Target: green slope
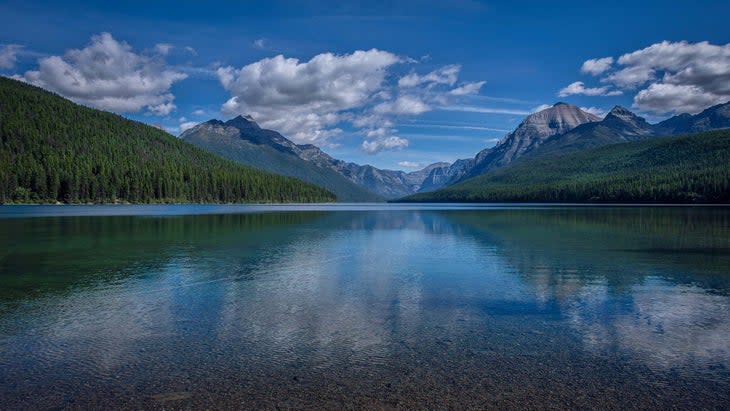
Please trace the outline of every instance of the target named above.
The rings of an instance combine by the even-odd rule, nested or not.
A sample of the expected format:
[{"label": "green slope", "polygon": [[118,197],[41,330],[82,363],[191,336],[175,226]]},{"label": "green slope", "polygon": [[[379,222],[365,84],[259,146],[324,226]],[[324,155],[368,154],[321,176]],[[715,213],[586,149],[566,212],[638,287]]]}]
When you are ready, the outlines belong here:
[{"label": "green slope", "polygon": [[339,202],[371,202],[384,201],[378,195],[350,181],[332,169],[323,168],[302,159],[291,153],[287,153],[265,144],[255,144],[242,138],[218,135],[205,135],[202,133],[183,137],[184,140],[200,148],[237,162],[278,174],[294,177],[317,185],[326,188],[335,194]]},{"label": "green slope", "polygon": [[25,202],[103,202],[124,201],[138,203],[163,202],[306,202],[333,201],[336,197],[325,189],[291,178],[272,174],[223,159],[177,139],[163,131],[113,114],[80,106],[47,91],[11,79],[0,77],[0,203]]},{"label": "green slope", "polygon": [[618,144],[568,154],[525,157],[511,165],[465,181],[456,185],[432,192],[413,195],[400,200],[407,202],[591,202],[682,203],[730,203],[730,130],[719,130],[684,136],[657,138],[644,141]]}]

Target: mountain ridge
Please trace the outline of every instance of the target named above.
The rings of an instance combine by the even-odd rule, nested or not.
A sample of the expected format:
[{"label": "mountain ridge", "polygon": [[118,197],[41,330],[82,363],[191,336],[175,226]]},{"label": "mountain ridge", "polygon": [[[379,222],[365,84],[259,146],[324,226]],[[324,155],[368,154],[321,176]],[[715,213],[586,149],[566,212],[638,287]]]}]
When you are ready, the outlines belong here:
[{"label": "mountain ridge", "polygon": [[544,202],[633,203],[730,203],[730,133],[730,129],[720,129],[695,134],[654,138],[632,141],[553,155],[525,156],[507,166],[433,192],[416,194],[399,200],[396,202]]},{"label": "mountain ridge", "polygon": [[[362,165],[333,158],[313,144],[297,144],[275,131],[262,128],[249,116],[239,116],[227,121],[211,119],[183,132],[180,138],[197,146],[232,160],[258,167],[270,171],[302,179],[329,189],[345,201],[379,201],[401,197],[419,191],[423,182],[434,168],[446,167],[447,163],[434,163],[420,170],[409,172],[394,170],[380,169],[370,165]],[[278,151],[281,155],[272,153],[271,149]]]},{"label": "mountain ridge", "polygon": [[[556,132],[545,137],[546,131],[533,135],[528,135],[529,128],[523,126],[538,114],[553,110],[557,107],[567,107],[574,111],[579,110],[588,115],[578,107],[559,102],[549,108],[529,115],[513,132],[509,133],[493,147],[482,150],[474,158],[458,160],[452,164],[453,170],[447,170],[443,173],[449,176],[448,181],[442,186],[450,186],[506,165],[517,158],[528,155],[553,154],[600,147],[604,145],[640,140],[667,135],[674,135],[693,132],[699,132],[730,127],[730,102],[711,107],[697,114],[680,114],[653,125],[624,107],[616,106],[601,119],[591,114],[591,121],[586,121],[562,132]],[[528,141],[510,141],[522,136]],[[510,152],[519,154],[509,156]],[[517,132],[523,128],[522,134]]]},{"label": "mountain ridge", "polygon": [[[420,170],[410,172],[382,169],[369,165],[362,165],[334,158],[312,144],[295,144],[276,131],[261,128],[250,116],[238,116],[225,122],[218,120],[209,120],[182,134],[181,138],[189,140],[193,130],[202,125],[213,127],[233,127],[240,138],[258,146],[262,150],[274,149],[289,156],[297,165],[297,171],[288,170],[285,166],[278,167],[272,166],[275,162],[262,163],[260,158],[235,158],[233,147],[212,147],[211,143],[200,142],[196,145],[226,157],[283,174],[301,178],[320,185],[322,181],[302,175],[303,170],[316,166],[316,174],[329,173],[331,179],[338,179],[331,171],[345,179],[350,190],[365,190],[367,194],[361,193],[353,197],[343,197],[355,201],[362,201],[362,196],[375,195],[377,200],[397,198],[420,192],[427,192],[450,186],[505,166],[523,157],[558,154],[595,148],[607,145],[647,139],[666,134],[676,134],[688,130],[699,131],[730,126],[730,102],[714,106],[694,115],[680,114],[656,124],[651,124],[625,107],[615,106],[602,118],[567,103],[558,102],[549,107],[529,115],[513,130],[492,147],[481,150],[472,158],[460,159],[451,164],[443,162],[431,164]],[[218,134],[226,134],[225,130],[218,130]],[[354,189],[349,183],[359,187]]]}]

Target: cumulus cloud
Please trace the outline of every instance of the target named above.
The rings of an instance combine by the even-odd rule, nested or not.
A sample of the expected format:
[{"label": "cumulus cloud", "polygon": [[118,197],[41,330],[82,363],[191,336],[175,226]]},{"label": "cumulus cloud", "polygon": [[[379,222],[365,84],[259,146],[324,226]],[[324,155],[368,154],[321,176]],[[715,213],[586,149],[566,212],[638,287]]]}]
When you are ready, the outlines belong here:
[{"label": "cumulus cloud", "polygon": [[[611,63],[601,67],[598,62],[609,58],[589,60],[584,63],[584,72],[604,75],[600,82],[625,90],[636,91],[633,101],[633,107],[639,110],[658,114],[685,113],[697,113],[710,106],[730,101],[730,44],[715,45],[705,41],[696,43],[663,41],[635,51],[624,54],[617,59],[615,68]],[[585,88],[593,91],[604,89],[604,87],[594,88]]]},{"label": "cumulus cloud", "polygon": [[391,137],[380,138],[373,140],[367,140],[362,143],[361,147],[366,153],[374,154],[384,150],[403,149],[409,145],[409,140],[396,136],[389,136]]},{"label": "cumulus cloud", "polygon": [[701,111],[708,107],[718,104],[724,103],[730,100],[730,93],[725,95],[718,95],[707,91],[700,86],[695,85],[673,84],[659,82],[649,85],[649,87],[638,92],[634,99],[634,107],[646,111],[657,113],[665,113],[669,112],[680,113],[696,113]]},{"label": "cumulus cloud", "polygon": [[421,164],[416,162],[406,161],[401,161],[397,164],[401,167],[408,168],[417,169],[421,168]]},{"label": "cumulus cloud", "polygon": [[223,106],[223,111],[230,114],[250,114],[263,126],[276,129],[299,142],[323,143],[333,133],[324,130],[344,119],[343,112],[364,106],[376,91],[380,90],[388,67],[398,62],[400,57],[388,52],[374,49],[367,51],[359,51],[345,55],[326,53],[320,54],[305,62],[279,55],[272,58],[266,58],[238,69],[231,67],[222,67],[217,70],[219,81],[232,96]]},{"label": "cumulus cloud", "polygon": [[581,72],[590,74],[594,75],[599,75],[605,72],[610,68],[614,61],[613,57],[604,57],[606,58],[592,59],[588,60],[584,62],[581,68]]},{"label": "cumulus cloud", "polygon": [[696,43],[664,41],[634,52],[625,54],[617,61],[629,69],[642,70],[649,73],[647,80],[652,80],[648,86],[638,92],[634,99],[634,108],[659,113],[676,113],[683,112],[696,113],[712,105],[727,102],[730,98],[730,44],[722,45],[714,45],[705,41]]},{"label": "cumulus cloud", "polygon": [[221,107],[225,115],[251,115],[264,127],[277,130],[298,143],[312,143],[331,147],[333,138],[342,132],[341,124],[348,123],[355,129],[355,133],[364,137],[361,147],[367,153],[374,154],[384,150],[395,150],[407,147],[408,140],[399,136],[393,127],[395,118],[403,116],[416,116],[428,111],[444,101],[457,99],[463,95],[476,93],[485,82],[463,83],[456,89],[460,67],[456,65],[448,65],[424,74],[413,71],[400,79],[392,75],[391,68],[397,64],[416,64],[413,60],[385,51],[372,49],[341,55],[323,53],[305,61],[280,55],[255,62],[240,68],[227,66],[217,68],[218,80],[232,96]]},{"label": "cumulus cloud", "polygon": [[17,61],[17,55],[18,51],[22,48],[22,46],[13,44],[6,45],[0,46],[0,68],[9,69],[14,67]]},{"label": "cumulus cloud", "polygon": [[572,83],[559,91],[558,96],[563,97],[573,95],[600,96],[613,96],[620,95],[623,93],[618,90],[611,90],[611,87],[608,86],[591,88],[585,87],[584,83],[580,81],[575,81],[577,82]]},{"label": "cumulus cloud", "polygon": [[64,56],[53,56],[42,58],[38,61],[38,69],[26,72],[21,78],[30,83],[58,93],[78,103],[113,112],[138,112],[144,110],[154,115],[166,116],[175,109],[174,97],[170,90],[174,83],[187,77],[187,75],[168,68],[160,55],[146,55],[134,53],[131,46],[124,42],[116,41],[109,32],[91,37],[91,43],[83,49],[73,49],[66,52]]}]

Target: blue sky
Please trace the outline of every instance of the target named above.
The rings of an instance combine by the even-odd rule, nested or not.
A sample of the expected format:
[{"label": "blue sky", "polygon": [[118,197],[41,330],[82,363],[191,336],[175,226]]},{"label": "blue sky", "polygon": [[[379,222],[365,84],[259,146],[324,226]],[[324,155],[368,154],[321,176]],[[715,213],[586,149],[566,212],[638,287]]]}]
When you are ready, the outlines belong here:
[{"label": "blue sky", "polygon": [[[655,121],[681,111],[693,112],[730,99],[730,33],[727,27],[730,1],[660,2],[484,2],[474,1],[338,2],[312,1],[210,2],[49,2],[10,0],[0,4],[0,73],[41,85],[84,104],[110,110],[150,124],[162,125],[174,134],[196,122],[254,112],[257,121],[301,143],[314,142],[336,158],[400,170],[468,157],[493,144],[536,108],[562,100],[601,113],[620,103]],[[99,64],[98,55],[107,56],[108,64]]]}]

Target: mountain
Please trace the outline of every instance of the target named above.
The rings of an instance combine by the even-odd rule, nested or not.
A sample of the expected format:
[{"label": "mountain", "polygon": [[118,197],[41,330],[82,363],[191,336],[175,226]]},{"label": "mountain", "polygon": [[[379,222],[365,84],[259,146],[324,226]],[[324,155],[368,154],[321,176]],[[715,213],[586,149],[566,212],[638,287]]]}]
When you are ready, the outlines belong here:
[{"label": "mountain", "polygon": [[448,180],[441,186],[449,186],[502,167],[523,156],[552,155],[599,147],[607,145],[641,140],[654,137],[700,132],[730,127],[730,102],[706,109],[697,115],[682,114],[654,125],[623,107],[617,105],[602,119],[569,104],[557,103],[552,107],[530,115],[525,120],[494,147],[483,150],[472,159],[459,160],[441,174],[434,177]]},{"label": "mountain", "polygon": [[566,153],[572,151],[583,150],[618,143],[642,140],[656,135],[655,128],[641,117],[620,106],[616,106],[600,121],[582,124],[564,133],[555,135],[546,140],[542,146],[527,155]]},{"label": "mountain", "polygon": [[379,169],[370,165],[362,165],[333,158],[314,145],[309,144],[297,145],[275,131],[261,128],[251,117],[239,116],[228,121],[212,120],[198,125],[182,133],[180,138],[201,148],[238,162],[261,168],[265,170],[298,178],[321,186],[335,193],[340,201],[379,201],[401,197],[418,192],[433,170],[447,167],[449,163],[436,163],[414,172]]},{"label": "mountain", "polygon": [[730,130],[718,130],[696,134],[671,137],[660,137],[559,154],[522,157],[509,165],[434,192],[416,194],[399,201],[410,202],[544,202],[663,203],[730,203]]},{"label": "mountain", "polygon": [[118,201],[139,203],[162,202],[308,202],[334,201],[335,195],[319,187],[292,178],[276,175],[226,160],[186,143],[159,129],[109,113],[81,106],[37,87],[0,76],[0,202],[114,202]]},{"label": "mountain", "polygon": [[657,124],[655,127],[657,134],[670,135],[705,131],[715,129],[730,128],[730,102],[724,104],[720,104],[709,108],[696,115],[682,114],[673,117]]},{"label": "mountain", "polygon": [[457,181],[461,178],[473,167],[474,159],[460,159],[449,165],[448,163],[439,163],[447,165],[441,167],[437,167],[431,170],[430,174],[424,179],[418,192],[429,192],[445,186],[454,181]]},{"label": "mountain", "polygon": [[432,170],[442,167],[449,163],[435,163],[428,166],[421,170],[410,172],[406,172],[398,170],[379,169],[370,165],[360,165],[339,160],[331,159],[327,166],[331,167],[353,181],[379,194],[387,199],[391,199],[398,198],[421,191],[422,184],[429,175]]},{"label": "mountain", "polygon": [[483,150],[470,160],[461,160],[454,170],[450,170],[446,173],[453,177],[445,184],[452,184],[458,181],[479,175],[493,169],[505,166],[520,157],[538,148],[550,137],[564,133],[578,126],[599,121],[600,118],[573,105],[559,102],[551,107],[529,115],[516,129],[501,140],[494,147]]},{"label": "mountain", "polygon": [[313,145],[296,145],[277,132],[260,128],[252,118],[239,116],[226,122],[211,120],[200,124],[182,133],[181,139],[198,147],[234,161],[275,173],[297,178],[325,188],[333,192],[341,202],[361,202],[382,201],[382,197],[351,181],[329,167],[322,167],[311,160],[320,156],[328,156]]}]

